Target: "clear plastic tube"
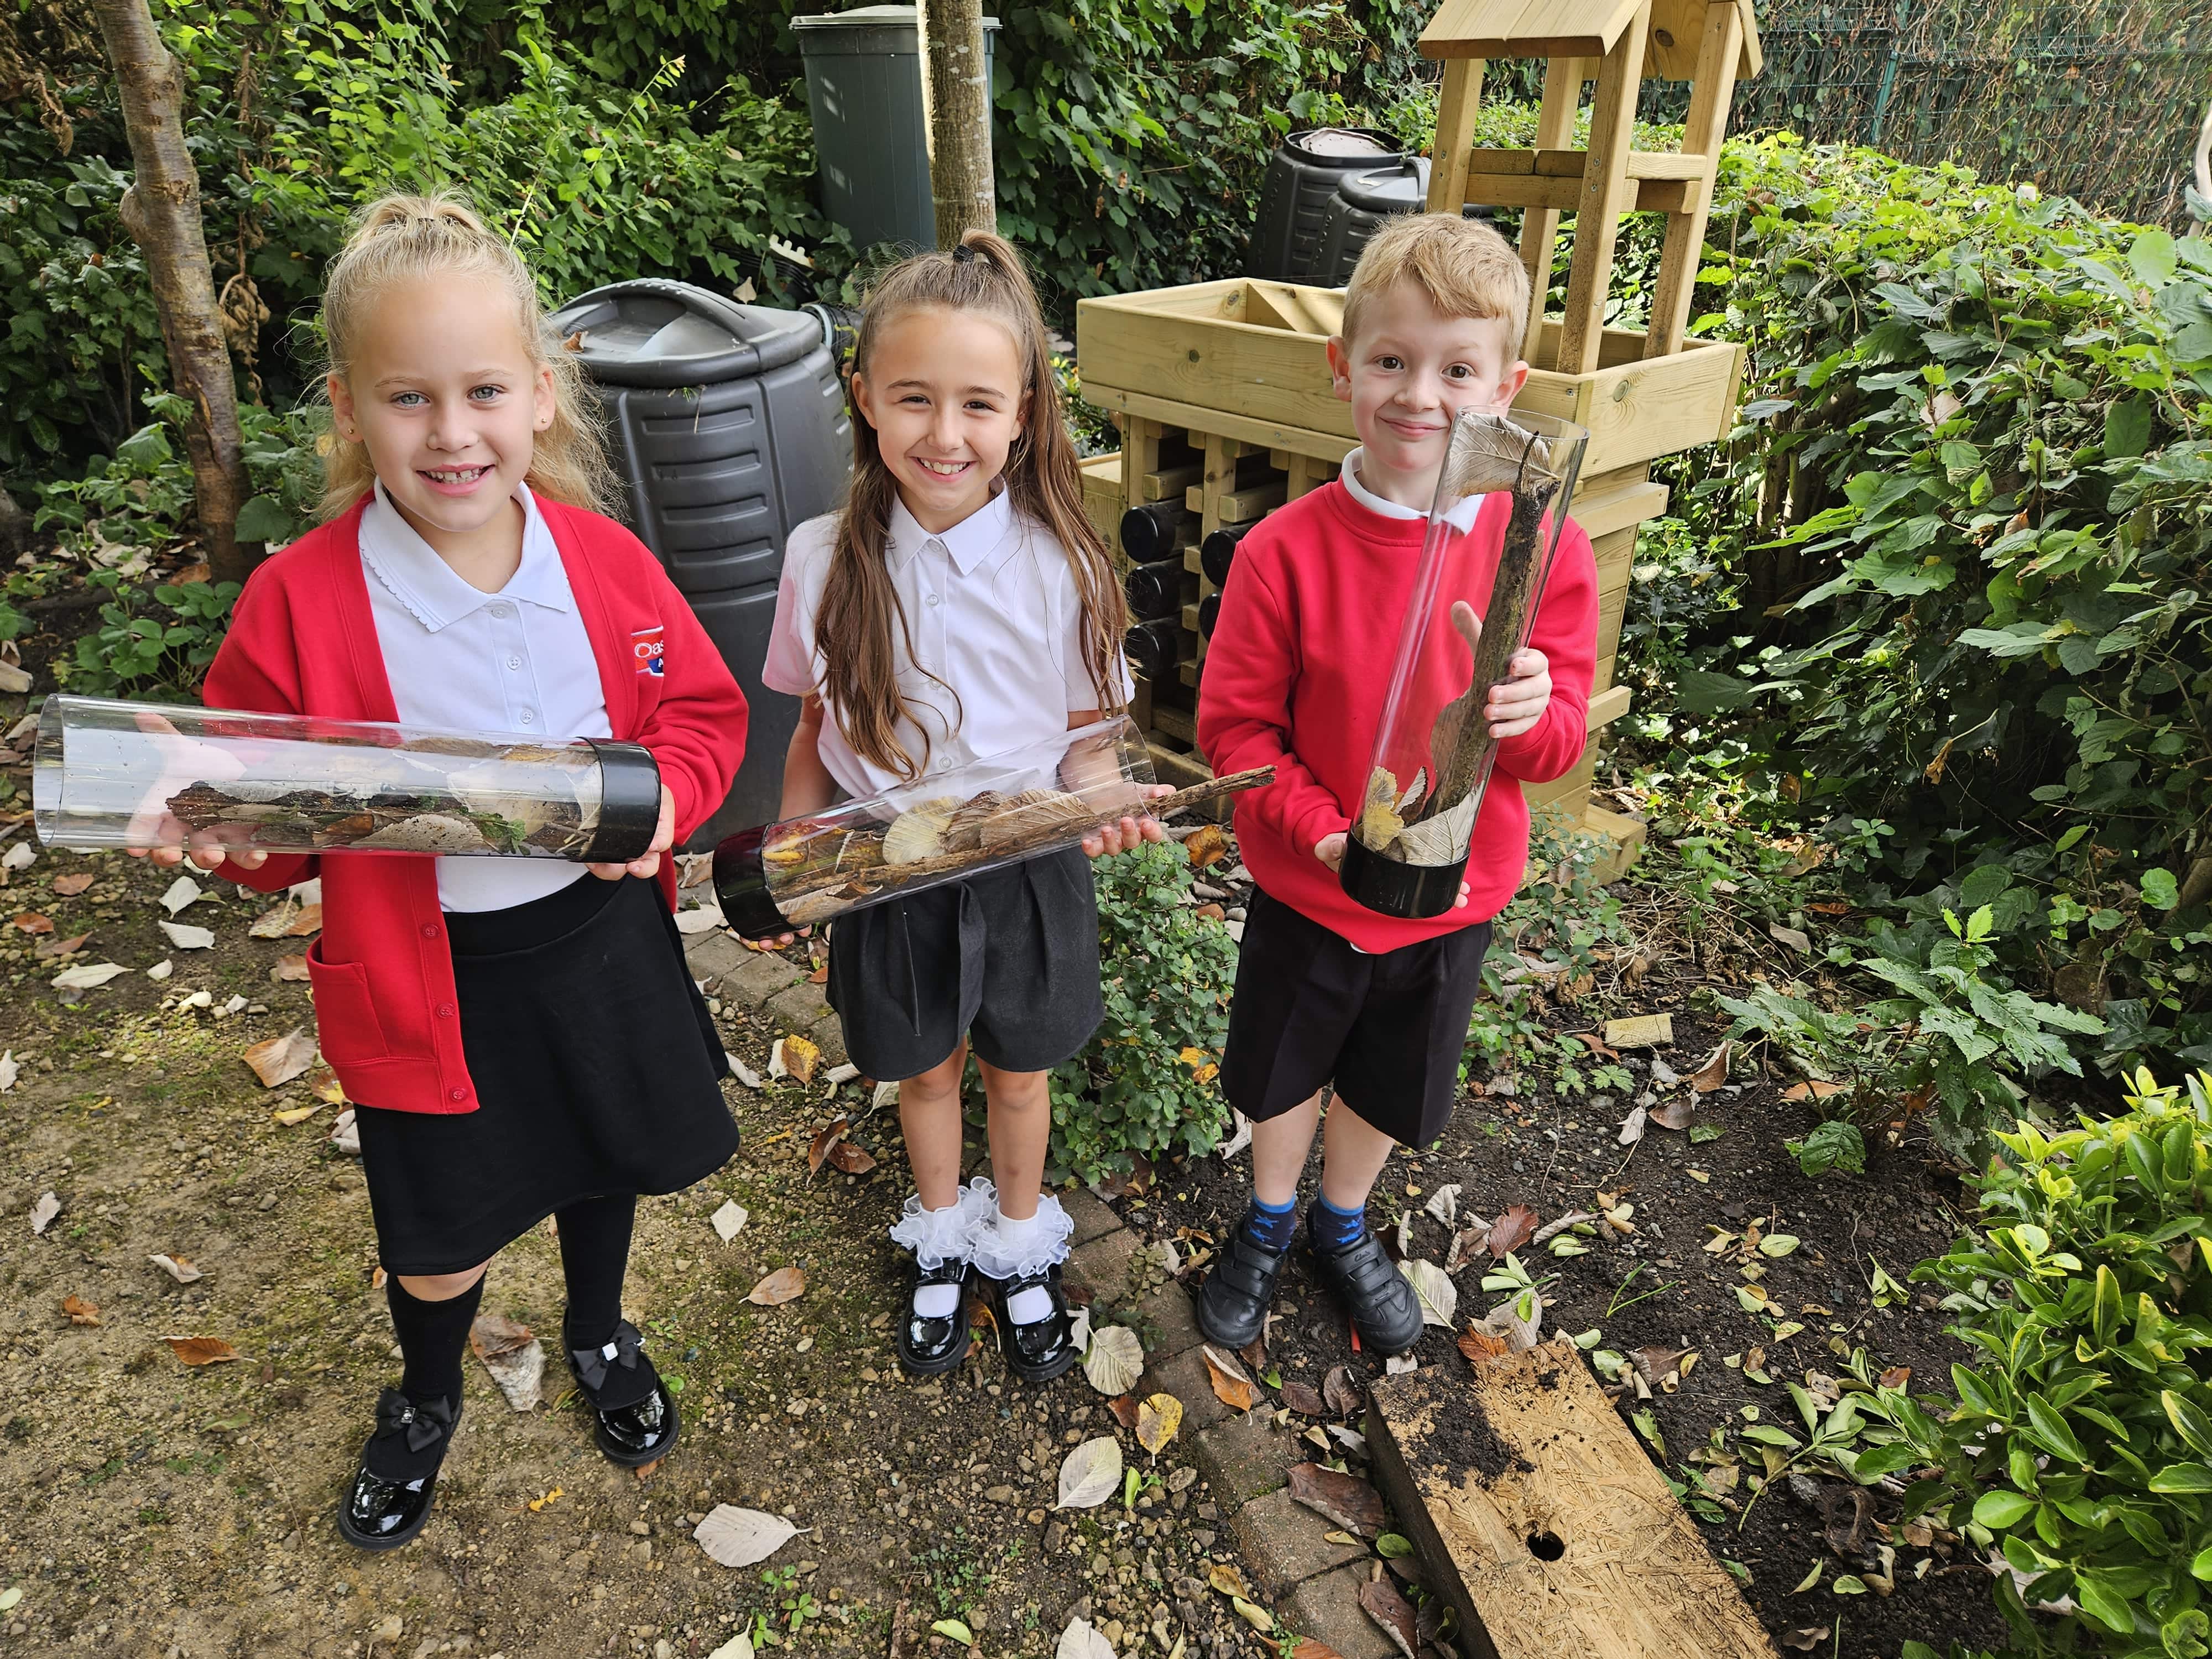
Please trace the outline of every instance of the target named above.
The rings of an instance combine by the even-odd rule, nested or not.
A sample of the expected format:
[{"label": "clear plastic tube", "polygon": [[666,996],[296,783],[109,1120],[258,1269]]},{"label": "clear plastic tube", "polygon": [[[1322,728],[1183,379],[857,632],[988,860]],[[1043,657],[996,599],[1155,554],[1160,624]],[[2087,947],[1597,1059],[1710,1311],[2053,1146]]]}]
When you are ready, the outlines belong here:
[{"label": "clear plastic tube", "polygon": [[179,848],[195,844],[289,853],[394,853],[554,858],[579,861],[627,861],[647,850],[658,822],[659,780],[652,756],[637,744],[587,738],[555,744],[522,735],[465,733],[403,725],[243,712],[52,695],[42,705],[33,757],[34,826],[46,843],[82,849]]},{"label": "clear plastic tube", "polygon": [[740,935],[761,939],[1077,844],[1091,833],[1126,816],[1159,815],[1267,781],[1271,768],[1167,794],[1157,787],[1142,735],[1126,715],[1114,715],[1092,725],[988,757],[884,793],[848,800],[817,813],[740,832],[723,841],[714,854],[714,880],[725,919]]},{"label": "clear plastic tube", "polygon": [[1482,713],[1490,692],[1528,640],[1556,551],[1588,436],[1583,428],[1549,417],[1516,411],[1468,410],[1454,421],[1372,748],[1368,784],[1349,838],[1340,879],[1347,894],[1369,908],[1404,918],[1440,915],[1454,904],[1498,748]]}]

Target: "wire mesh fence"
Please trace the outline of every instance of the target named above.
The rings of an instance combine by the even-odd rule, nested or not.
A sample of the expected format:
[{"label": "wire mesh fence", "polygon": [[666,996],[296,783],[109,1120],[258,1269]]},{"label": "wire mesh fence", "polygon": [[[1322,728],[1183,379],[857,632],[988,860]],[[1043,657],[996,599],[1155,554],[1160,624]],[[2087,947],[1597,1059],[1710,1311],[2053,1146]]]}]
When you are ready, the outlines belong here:
[{"label": "wire mesh fence", "polygon": [[2104,213],[2145,222],[2178,222],[2183,216],[2194,136],[2212,90],[2212,4],[2206,0],[1767,0],[1759,7],[1765,70],[1736,93],[1731,125],[1740,133],[1787,126],[1816,142],[1864,143],[1913,162],[1958,161],[1989,179],[2034,182],[2047,192],[2069,194]]}]

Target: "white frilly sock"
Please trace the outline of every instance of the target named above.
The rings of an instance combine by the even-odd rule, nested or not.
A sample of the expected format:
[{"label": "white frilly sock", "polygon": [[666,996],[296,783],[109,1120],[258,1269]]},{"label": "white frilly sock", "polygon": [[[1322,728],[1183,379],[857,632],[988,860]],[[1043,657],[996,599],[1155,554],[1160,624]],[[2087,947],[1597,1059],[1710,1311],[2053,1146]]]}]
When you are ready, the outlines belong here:
[{"label": "white frilly sock", "polygon": [[[1042,1214],[1018,1219],[1006,1216],[1002,1208],[994,1206],[994,1224],[1000,1246],[1011,1255],[1022,1255],[1034,1252],[1036,1237],[1042,1230]],[[1052,1298],[1047,1288],[1034,1285],[1009,1297],[1006,1305],[1009,1321],[1017,1325],[1030,1324],[1048,1316],[1052,1310]]]},{"label": "white frilly sock", "polygon": [[[924,1208],[918,1195],[908,1196],[900,1219],[890,1231],[892,1240],[912,1251],[923,1269],[933,1270],[949,1261],[965,1260],[969,1255],[969,1236],[972,1229],[972,1206],[964,1194],[953,1204],[937,1210]],[[914,1297],[915,1313],[926,1319],[953,1316],[961,1306],[963,1288],[958,1284],[932,1284],[918,1286]]]}]

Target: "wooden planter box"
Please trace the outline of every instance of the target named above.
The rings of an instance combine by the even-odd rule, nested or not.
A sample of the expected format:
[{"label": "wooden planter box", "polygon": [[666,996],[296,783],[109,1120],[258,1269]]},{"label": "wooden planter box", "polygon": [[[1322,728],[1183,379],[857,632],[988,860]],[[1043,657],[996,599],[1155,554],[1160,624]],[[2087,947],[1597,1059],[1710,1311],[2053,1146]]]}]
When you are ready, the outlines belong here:
[{"label": "wooden planter box", "polygon": [[[1265,428],[1355,441],[1349,406],[1333,395],[1324,342],[1341,325],[1342,291],[1241,277],[1078,302],[1078,353],[1085,400],[1166,422],[1205,426],[1200,411],[1249,424],[1225,435],[1297,451],[1300,443],[1281,441]],[[1642,332],[1606,330],[1597,369],[1580,375],[1554,373],[1559,325],[1547,319],[1516,406],[1580,423],[1591,432],[1583,473],[1605,474],[1720,438],[1730,427],[1743,351],[1735,344],[1692,339],[1677,353],[1646,360]]]}]

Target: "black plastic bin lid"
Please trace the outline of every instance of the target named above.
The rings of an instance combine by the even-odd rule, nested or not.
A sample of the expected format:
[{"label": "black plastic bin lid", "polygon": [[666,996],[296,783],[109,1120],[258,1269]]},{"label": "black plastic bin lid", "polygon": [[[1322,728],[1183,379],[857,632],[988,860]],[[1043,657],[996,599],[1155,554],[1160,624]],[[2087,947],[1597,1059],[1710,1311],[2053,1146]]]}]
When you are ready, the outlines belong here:
[{"label": "black plastic bin lid", "polygon": [[1412,157],[1389,167],[1364,170],[1348,175],[1337,185],[1337,191],[1351,206],[1379,215],[1416,213],[1425,209],[1431,165],[1426,158]]},{"label": "black plastic bin lid", "polygon": [[549,319],[549,325],[562,341],[577,340],[572,350],[592,380],[608,385],[659,389],[717,384],[762,375],[797,362],[823,342],[820,322],[804,313],[739,303],[691,284],[661,279],[635,279],[595,289],[568,302]]},{"label": "black plastic bin lid", "polygon": [[1404,153],[1394,135],[1375,129],[1326,126],[1293,131],[1287,135],[1282,146],[1310,165],[1335,167],[1370,167],[1395,160]]}]

